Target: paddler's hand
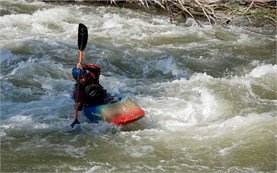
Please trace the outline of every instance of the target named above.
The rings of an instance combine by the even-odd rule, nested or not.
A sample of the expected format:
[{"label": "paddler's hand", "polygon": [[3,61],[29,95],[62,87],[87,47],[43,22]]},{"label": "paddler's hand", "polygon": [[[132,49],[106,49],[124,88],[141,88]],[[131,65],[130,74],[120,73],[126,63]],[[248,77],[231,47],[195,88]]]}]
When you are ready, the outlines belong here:
[{"label": "paddler's hand", "polygon": [[80,69],[83,69],[83,66],[81,62],[80,62],[78,63],[77,63],[76,67]]},{"label": "paddler's hand", "polygon": [[81,123],[77,120],[79,119],[75,119],[73,123],[72,122],[71,126],[73,129],[76,124],[80,124]]}]

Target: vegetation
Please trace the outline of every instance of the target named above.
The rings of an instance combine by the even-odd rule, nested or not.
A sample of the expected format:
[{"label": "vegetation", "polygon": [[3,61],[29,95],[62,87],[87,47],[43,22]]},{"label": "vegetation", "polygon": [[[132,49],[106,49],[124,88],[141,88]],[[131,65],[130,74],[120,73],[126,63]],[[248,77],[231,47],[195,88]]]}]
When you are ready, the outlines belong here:
[{"label": "vegetation", "polygon": [[171,15],[172,19],[177,18],[181,15],[185,19],[189,17],[196,19],[202,19],[204,18],[208,20],[210,24],[227,24],[231,22],[234,18],[243,16],[247,18],[250,22],[255,21],[260,22],[258,21],[265,20],[272,25],[276,26],[276,0],[151,0],[153,1],[145,0],[139,0],[139,3],[143,4],[147,9],[150,6],[160,7],[166,11]]},{"label": "vegetation", "polygon": [[96,0],[42,0],[48,2],[69,2],[107,4],[112,5],[116,5],[122,7],[142,8],[150,12],[156,11],[158,10],[167,12],[170,15],[171,21],[176,20],[184,20],[190,17],[195,19],[199,25],[201,25],[197,20],[207,20],[211,24],[217,24],[222,25],[230,23],[238,17],[244,17],[248,19],[250,23],[255,22],[264,22],[269,23],[276,27],[276,5],[277,7],[276,0],[100,0],[102,1]]}]

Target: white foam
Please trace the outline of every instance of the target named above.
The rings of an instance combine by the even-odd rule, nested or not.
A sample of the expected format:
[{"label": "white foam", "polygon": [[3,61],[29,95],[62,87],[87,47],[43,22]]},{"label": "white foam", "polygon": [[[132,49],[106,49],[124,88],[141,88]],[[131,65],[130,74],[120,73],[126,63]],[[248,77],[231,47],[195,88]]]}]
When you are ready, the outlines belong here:
[{"label": "white foam", "polygon": [[[54,131],[52,140],[57,138],[67,141],[69,136],[74,136],[68,140],[74,146],[55,144],[51,146],[55,149],[53,155],[66,156],[86,160],[89,166],[72,166],[67,165],[58,171],[70,170],[74,171],[101,172],[117,162],[109,159],[111,165],[103,163],[94,163],[87,156],[88,147],[96,147],[101,149],[103,143],[119,145],[123,144],[127,154],[135,160],[142,160],[142,164],[137,166],[133,171],[154,170],[165,171],[160,165],[155,168],[143,161],[147,158],[173,168],[187,168],[195,170],[210,170],[204,165],[215,162],[202,162],[203,158],[201,149],[207,147],[208,153],[219,152],[208,156],[215,157],[226,157],[241,145],[237,140],[253,130],[261,130],[274,131],[273,124],[276,120],[272,106],[277,100],[261,99],[253,90],[253,83],[262,84],[271,89],[276,85],[276,65],[261,64],[262,60],[252,61],[250,67],[258,66],[248,74],[240,76],[224,78],[216,78],[204,73],[198,73],[192,74],[184,60],[196,59],[203,64],[209,62],[221,63],[224,58],[206,57],[202,54],[192,55],[186,55],[194,52],[199,47],[210,55],[221,55],[225,57],[232,57],[232,50],[224,53],[212,46],[241,46],[246,44],[251,45],[256,38],[244,33],[224,42],[215,38],[211,26],[205,25],[203,29],[198,27],[196,22],[190,19],[184,26],[170,23],[168,17],[152,15],[140,12],[130,15],[130,10],[122,9],[116,13],[114,8],[68,5],[63,6],[54,6],[50,9],[40,9],[31,14],[14,14],[0,17],[1,63],[11,64],[22,57],[15,52],[24,49],[32,57],[16,64],[7,76],[1,74],[1,78],[10,79],[3,83],[4,88],[9,88],[9,93],[16,97],[18,92],[26,94],[19,97],[36,96],[33,100],[26,102],[10,99],[0,106],[5,108],[0,134],[5,140],[11,131],[36,133],[37,139],[45,138],[45,132],[40,136],[41,132]],[[59,41],[69,44],[56,51],[61,55],[76,44],[78,22],[84,22],[89,28],[89,41],[87,49],[91,49],[88,57],[94,61],[95,49],[102,56],[100,62],[106,62],[110,68],[101,75],[101,84],[112,93],[126,93],[135,95],[139,105],[146,111],[146,117],[142,123],[146,128],[135,132],[121,131],[119,127],[103,122],[92,125],[80,114],[80,128],[81,136],[85,135],[100,137],[103,141],[87,146],[75,146],[79,140],[79,133],[75,134],[70,127],[73,115],[73,102],[70,98],[69,90],[74,86],[70,75],[69,62],[53,61],[48,53],[50,48],[60,46]],[[39,86],[25,88],[9,83],[14,79],[35,83]],[[128,68],[126,74],[121,64],[134,66],[139,69],[134,78],[128,76]],[[43,141],[42,145],[33,144],[33,139],[31,144],[25,146],[24,151],[28,151],[32,148],[50,146],[49,143],[55,140]],[[161,159],[157,151],[161,148],[174,153]],[[181,162],[187,159],[193,162],[177,165],[174,159]],[[222,145],[220,141],[226,139],[231,139],[230,143]],[[264,44],[263,39],[258,39],[254,46]],[[238,60],[248,61],[248,57],[241,56]],[[274,83],[272,88],[268,87],[267,81]],[[139,61],[128,60],[129,57],[137,59]],[[121,55],[114,61],[109,59]],[[211,166],[223,166],[219,163]],[[6,92],[4,97],[10,96]],[[133,166],[127,163],[126,167]],[[179,51],[175,55],[174,50]]]},{"label": "white foam", "polygon": [[120,15],[116,14],[104,14],[103,18],[107,20],[104,20],[103,27],[105,29],[111,29],[113,28],[118,29],[122,29],[123,25],[123,24],[120,23],[123,22],[123,21]]},{"label": "white foam", "polygon": [[265,76],[267,74],[271,74],[277,76],[277,65],[268,64],[266,65],[261,65],[253,69],[249,74],[249,76],[255,77],[259,78]]},{"label": "white foam", "polygon": [[[141,103],[147,114],[159,122],[160,126],[169,130],[176,131],[183,130],[187,127],[203,125],[220,124],[226,120],[232,120],[232,117],[236,117],[237,122],[232,123],[231,127],[244,126],[244,123],[251,123],[250,119],[248,120],[242,120],[244,116],[239,116],[235,113],[245,113],[253,111],[256,112],[256,108],[244,108],[246,104],[254,103],[248,99],[260,100],[256,93],[252,89],[253,77],[264,77],[265,81],[270,76],[274,78],[276,75],[276,65],[262,65],[252,70],[251,74],[244,76],[236,76],[232,78],[214,78],[206,74],[197,73],[192,76],[189,80],[183,79],[162,83],[156,83],[149,87],[150,93],[154,94],[153,97],[144,97]],[[264,115],[258,114],[253,116],[251,120],[259,119],[259,117]],[[222,128],[226,130],[230,126],[226,124],[223,124]],[[266,104],[270,104],[274,105],[274,101],[268,100]],[[237,110],[240,106],[242,110]],[[266,82],[264,88],[268,85]],[[233,98],[230,101],[229,98]]]},{"label": "white foam", "polygon": [[21,115],[17,115],[15,116],[14,116],[10,118],[9,119],[10,122],[19,123],[28,124],[32,122],[32,117],[31,116]]},{"label": "white foam", "polygon": [[0,136],[1,138],[7,136],[6,132],[0,131]]},{"label": "white foam", "polygon": [[33,125],[33,128],[36,129],[48,129],[50,127],[49,124],[43,123],[37,123]]},{"label": "white foam", "polygon": [[224,148],[219,150],[220,154],[223,156],[227,155],[229,153],[233,150],[237,148],[240,144],[238,143],[234,143],[236,144],[232,144],[230,147],[226,147]]},{"label": "white foam", "polygon": [[[103,167],[101,166],[92,166],[92,167],[85,171],[83,172],[86,173],[95,173],[93,172],[98,171],[103,172],[99,170],[102,170]],[[73,170],[74,170],[74,169],[73,168]]]},{"label": "white foam", "polygon": [[[67,35],[69,35],[72,31],[72,26],[71,26],[63,21],[69,18],[74,18],[74,15],[70,11],[69,7],[64,8],[62,7],[55,7],[55,8],[39,10],[31,14],[16,14],[1,16],[0,19],[0,38],[6,38],[3,43],[7,43],[7,41],[12,40],[16,41],[16,39],[24,39],[24,40],[37,38],[43,38],[52,39],[52,38],[65,40]],[[49,29],[52,25],[57,27]],[[62,25],[57,25],[57,23],[64,24]],[[55,20],[53,24],[53,19]],[[70,26],[70,31],[69,29]]]},{"label": "white foam", "polygon": [[23,115],[17,115],[15,116],[14,116],[10,118],[6,122],[2,124],[2,127],[5,129],[12,129],[21,128],[25,127],[30,126],[32,125],[33,121],[31,116]]},{"label": "white foam", "polygon": [[141,158],[149,154],[149,153],[153,153],[154,151],[154,147],[150,146],[143,146],[139,148],[135,147],[129,147],[127,152],[129,152],[132,157],[137,158]]},{"label": "white foam", "polygon": [[6,63],[5,65],[9,66],[11,63],[12,62],[17,59],[19,58],[21,58],[17,55],[12,54],[10,50],[1,50],[0,53],[0,63],[2,66],[5,62]]}]

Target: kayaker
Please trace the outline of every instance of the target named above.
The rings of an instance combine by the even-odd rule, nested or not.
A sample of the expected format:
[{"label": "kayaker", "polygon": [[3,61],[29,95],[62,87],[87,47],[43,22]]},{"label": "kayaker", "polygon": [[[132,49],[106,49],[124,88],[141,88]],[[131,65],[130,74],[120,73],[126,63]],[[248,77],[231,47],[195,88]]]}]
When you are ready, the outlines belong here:
[{"label": "kayaker", "polygon": [[84,105],[100,105],[105,103],[105,98],[107,94],[106,90],[99,84],[99,81],[101,69],[99,65],[93,64],[87,64],[83,65],[79,62],[72,70],[72,75],[76,82],[74,89],[73,96],[75,102],[74,109],[74,122],[71,124],[72,128],[76,125],[74,124],[81,124],[78,120],[78,111],[82,110]]}]

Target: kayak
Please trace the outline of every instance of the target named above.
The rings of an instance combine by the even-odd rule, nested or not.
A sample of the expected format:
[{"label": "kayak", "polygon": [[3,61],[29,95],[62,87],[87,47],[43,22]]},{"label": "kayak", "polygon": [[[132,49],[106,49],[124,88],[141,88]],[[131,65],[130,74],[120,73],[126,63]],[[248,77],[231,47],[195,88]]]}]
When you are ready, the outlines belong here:
[{"label": "kayak", "polygon": [[83,109],[83,113],[91,122],[106,121],[112,124],[119,125],[123,125],[131,123],[141,118],[145,115],[144,111],[129,97],[125,97],[123,98],[117,95],[116,100],[114,99],[107,104],[95,106],[88,106],[84,105]]},{"label": "kayak", "polygon": [[[129,97],[122,98],[121,96],[116,96],[109,94],[108,93],[104,103],[108,104],[94,106],[84,105],[83,108],[83,113],[90,121],[94,122],[98,122],[99,120],[103,120],[116,125],[123,125],[134,122],[135,121],[143,117],[144,115],[144,111]],[[82,64],[83,60],[83,52],[87,44],[88,38],[88,34],[87,27],[83,24],[80,23],[78,29],[78,46],[80,53],[79,59],[79,63]],[[80,71],[76,67],[76,71],[74,70],[72,72],[73,75],[76,72],[76,76],[74,75],[73,76],[79,84]],[[95,75],[99,77],[100,73],[100,66],[97,72],[93,71],[95,78]],[[73,129],[75,124],[78,124],[79,122],[75,120],[71,125]],[[95,100],[90,100],[93,101]]]}]

